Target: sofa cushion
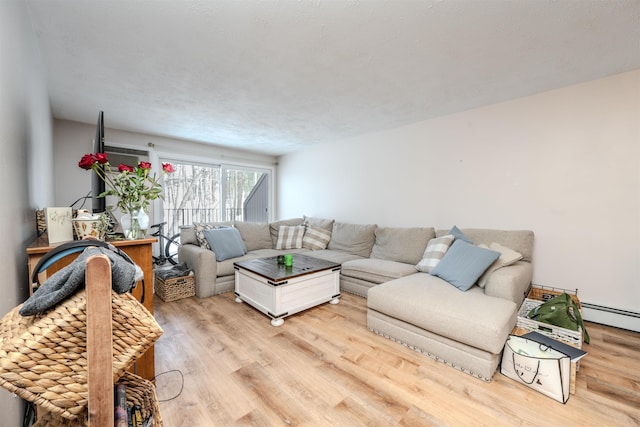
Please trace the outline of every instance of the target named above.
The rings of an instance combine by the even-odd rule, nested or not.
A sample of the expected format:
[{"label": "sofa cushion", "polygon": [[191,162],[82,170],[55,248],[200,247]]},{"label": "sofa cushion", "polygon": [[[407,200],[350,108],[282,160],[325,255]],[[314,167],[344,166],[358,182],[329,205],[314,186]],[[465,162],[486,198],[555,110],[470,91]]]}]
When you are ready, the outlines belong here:
[{"label": "sofa cushion", "polygon": [[318,250],[325,249],[330,241],[331,235],[331,231],[309,223],[307,223],[306,226],[302,242],[302,247],[313,250]]},{"label": "sofa cushion", "polygon": [[533,274],[533,267],[531,263],[519,261],[509,266],[496,270],[488,279],[485,285],[484,292],[486,295],[506,299],[513,301],[520,307],[530,286]]},{"label": "sofa cushion", "polygon": [[[493,241],[518,252],[523,255],[523,261],[530,262],[532,261],[534,239],[534,235],[533,231],[527,230],[505,230],[483,229],[462,229],[465,235],[472,239],[473,243],[477,245],[483,243],[489,246]],[[438,237],[443,235],[448,234],[448,230],[438,230],[436,234]]]},{"label": "sofa cushion", "polygon": [[265,223],[235,222],[235,226],[239,231],[246,246],[248,251],[252,251],[258,249],[262,249],[273,248],[269,230],[269,224]]},{"label": "sofa cushion", "polygon": [[495,251],[478,247],[457,238],[456,239],[444,256],[431,272],[432,275],[437,276],[445,280],[464,292],[472,287],[478,279],[487,269],[501,254]]},{"label": "sofa cushion", "polygon": [[200,246],[200,244],[197,239],[195,232],[195,225],[184,225],[179,227],[180,233],[180,240],[181,244],[191,244],[195,245]]},{"label": "sofa cushion", "polygon": [[203,249],[212,250],[204,234],[204,230],[208,230],[221,228],[232,227],[234,222],[212,222],[204,223],[194,222],[194,230],[196,239],[200,247],[205,248]]},{"label": "sofa cushion", "polygon": [[327,248],[331,250],[337,250],[346,252],[363,257],[369,257],[373,246],[375,242],[375,230],[378,226],[374,224],[363,225],[337,222],[333,223],[332,236]]},{"label": "sofa cushion", "polygon": [[361,259],[364,258],[359,256],[348,252],[336,250],[324,249],[326,250],[319,250],[304,252],[305,255],[308,256],[333,262],[343,265],[345,262],[357,259]]},{"label": "sofa cushion", "polygon": [[416,273],[372,287],[368,292],[367,306],[372,309],[431,332],[482,350],[497,354],[502,350],[506,339],[516,322],[517,314],[517,306],[513,301],[488,296],[483,293],[482,289],[475,287],[466,292],[461,292],[440,278],[424,273]]},{"label": "sofa cushion", "polygon": [[278,237],[279,229],[281,225],[288,226],[295,226],[302,225],[303,221],[303,218],[292,218],[288,219],[276,221],[269,223],[269,230],[271,241],[272,241],[271,248],[276,248]]},{"label": "sofa cushion", "polygon": [[282,225],[279,227],[278,238],[275,249],[283,250],[286,249],[298,249],[302,248],[303,237],[305,233],[305,227],[301,225],[297,226],[286,226]]},{"label": "sofa cushion", "polygon": [[[511,249],[494,242],[487,248],[501,253],[500,257],[482,274],[478,281],[478,287],[484,288],[488,279],[494,271],[503,267],[509,266],[522,259],[522,254],[519,253]],[[480,244],[479,247],[488,247],[484,244]]]},{"label": "sofa cushion", "polygon": [[335,221],[334,219],[330,219],[318,218],[304,216],[304,221],[302,222],[306,225],[313,225],[320,228],[324,229],[330,232],[332,231],[333,225]]},{"label": "sofa cushion", "polygon": [[453,242],[455,238],[453,235],[449,234],[441,237],[431,239],[428,244],[423,254],[423,257],[416,266],[416,270],[423,272],[430,273],[433,268],[439,263]]},{"label": "sofa cushion", "polygon": [[411,228],[387,227],[377,227],[375,230],[375,242],[372,249],[370,257],[378,259],[394,261],[415,265],[421,258],[430,239],[435,238],[435,230],[432,228],[415,227]]},{"label": "sofa cushion", "polygon": [[204,230],[203,232],[209,245],[216,256],[216,260],[220,261],[241,256],[247,254],[247,249],[238,230],[232,227],[225,228]]},{"label": "sofa cushion", "polygon": [[342,264],[341,275],[355,278],[378,284],[401,277],[416,273],[414,265],[389,260],[385,260],[370,258],[365,258],[348,261]]}]

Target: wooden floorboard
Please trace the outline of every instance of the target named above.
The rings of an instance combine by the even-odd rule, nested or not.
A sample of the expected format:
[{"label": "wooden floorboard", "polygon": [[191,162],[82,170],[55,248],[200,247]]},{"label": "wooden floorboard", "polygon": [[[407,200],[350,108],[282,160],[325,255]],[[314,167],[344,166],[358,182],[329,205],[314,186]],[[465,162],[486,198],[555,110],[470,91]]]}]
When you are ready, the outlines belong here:
[{"label": "wooden floorboard", "polygon": [[205,299],[191,298],[166,303],[155,297],[155,316],[165,332],[155,345],[157,391],[165,426],[469,426],[640,426],[640,333],[587,323],[592,343],[583,347],[589,354],[581,361],[576,383],[576,393],[563,405],[497,373],[488,384],[366,330],[366,299],[345,293],[337,305],[326,304],[286,318],[283,327],[273,327],[266,316],[246,304],[235,302],[233,292]]}]

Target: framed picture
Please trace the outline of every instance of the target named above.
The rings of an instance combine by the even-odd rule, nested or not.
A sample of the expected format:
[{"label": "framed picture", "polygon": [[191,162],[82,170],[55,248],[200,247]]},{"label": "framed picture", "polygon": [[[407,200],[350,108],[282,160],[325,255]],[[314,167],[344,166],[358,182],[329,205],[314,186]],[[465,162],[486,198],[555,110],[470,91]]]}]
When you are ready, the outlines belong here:
[{"label": "framed picture", "polygon": [[72,215],[72,207],[50,207],[46,209],[46,220],[49,244],[52,244],[64,242],[73,240]]}]

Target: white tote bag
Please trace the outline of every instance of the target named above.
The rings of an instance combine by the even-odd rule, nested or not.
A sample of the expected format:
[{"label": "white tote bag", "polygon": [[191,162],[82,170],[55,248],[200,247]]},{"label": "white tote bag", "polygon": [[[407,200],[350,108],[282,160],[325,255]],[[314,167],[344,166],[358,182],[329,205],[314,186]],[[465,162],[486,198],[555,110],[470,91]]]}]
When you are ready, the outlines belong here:
[{"label": "white tote bag", "polygon": [[506,376],[524,384],[537,391],[560,402],[565,403],[569,399],[570,379],[570,357],[541,343],[510,334],[503,352],[501,366],[501,373]]}]

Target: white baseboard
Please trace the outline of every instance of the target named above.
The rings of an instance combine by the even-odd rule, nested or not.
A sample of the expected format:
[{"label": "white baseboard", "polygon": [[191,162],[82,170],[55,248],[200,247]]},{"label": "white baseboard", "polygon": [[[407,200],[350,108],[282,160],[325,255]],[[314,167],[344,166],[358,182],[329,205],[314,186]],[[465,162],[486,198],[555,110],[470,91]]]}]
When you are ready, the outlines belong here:
[{"label": "white baseboard", "polygon": [[633,331],[640,332],[640,313],[627,311],[608,307],[600,306],[582,302],[582,315],[584,320],[592,322],[629,330]]}]

